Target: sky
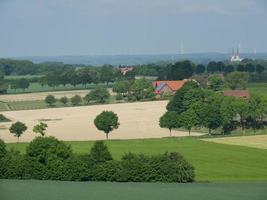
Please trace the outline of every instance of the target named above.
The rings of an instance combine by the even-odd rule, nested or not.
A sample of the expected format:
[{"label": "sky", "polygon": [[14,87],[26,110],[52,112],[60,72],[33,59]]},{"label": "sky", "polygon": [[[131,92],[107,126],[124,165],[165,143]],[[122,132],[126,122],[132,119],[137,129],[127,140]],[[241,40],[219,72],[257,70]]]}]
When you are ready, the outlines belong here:
[{"label": "sky", "polygon": [[211,52],[228,53],[239,46],[241,52],[253,52],[255,48],[257,52],[267,52],[267,0],[261,0],[136,0],[0,0],[0,57],[40,56],[89,55],[154,54],[185,53],[196,53]]}]

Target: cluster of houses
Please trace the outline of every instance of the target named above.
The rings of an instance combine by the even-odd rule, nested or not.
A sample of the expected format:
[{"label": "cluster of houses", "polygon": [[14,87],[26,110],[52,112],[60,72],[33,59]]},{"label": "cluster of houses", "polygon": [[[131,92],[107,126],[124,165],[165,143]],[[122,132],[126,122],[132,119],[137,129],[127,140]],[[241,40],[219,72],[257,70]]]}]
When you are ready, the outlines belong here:
[{"label": "cluster of houses", "polygon": [[[158,96],[159,97],[166,93],[174,95],[176,91],[177,91],[182,88],[185,83],[191,79],[183,79],[185,80],[167,81],[156,81],[152,82],[152,83],[154,90],[154,94]],[[223,94],[224,96],[228,96],[240,98],[246,98],[246,99],[250,97],[250,94],[248,90],[230,90],[228,91],[224,91]]]}]

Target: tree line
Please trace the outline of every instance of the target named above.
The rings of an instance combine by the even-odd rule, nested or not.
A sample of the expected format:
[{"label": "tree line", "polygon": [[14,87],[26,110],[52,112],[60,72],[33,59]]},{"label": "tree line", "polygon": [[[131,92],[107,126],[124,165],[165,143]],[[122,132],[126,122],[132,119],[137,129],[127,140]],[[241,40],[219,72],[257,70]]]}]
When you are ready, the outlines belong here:
[{"label": "tree line", "polygon": [[0,179],[27,179],[50,180],[73,181],[89,181],[144,182],[178,182],[180,183],[193,182],[195,177],[194,168],[182,155],[176,152],[172,152],[159,155],[148,156],[143,154],[125,153],[120,160],[114,160],[106,145],[101,141],[95,142],[91,149],[88,149],[89,153],[80,155],[74,154],[71,147],[53,137],[36,137],[26,148],[26,153],[23,155],[13,149],[7,150],[4,142],[0,138]]}]

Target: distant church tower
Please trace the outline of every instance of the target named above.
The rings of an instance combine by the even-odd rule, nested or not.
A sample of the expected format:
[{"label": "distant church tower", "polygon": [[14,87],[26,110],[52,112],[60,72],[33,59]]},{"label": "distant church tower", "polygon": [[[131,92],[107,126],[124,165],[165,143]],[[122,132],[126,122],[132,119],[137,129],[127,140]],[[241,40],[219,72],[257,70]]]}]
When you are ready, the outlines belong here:
[{"label": "distant church tower", "polygon": [[230,60],[232,62],[240,62],[244,59],[242,57],[241,59],[239,52],[239,48],[237,48],[236,53],[233,48],[232,53]]}]

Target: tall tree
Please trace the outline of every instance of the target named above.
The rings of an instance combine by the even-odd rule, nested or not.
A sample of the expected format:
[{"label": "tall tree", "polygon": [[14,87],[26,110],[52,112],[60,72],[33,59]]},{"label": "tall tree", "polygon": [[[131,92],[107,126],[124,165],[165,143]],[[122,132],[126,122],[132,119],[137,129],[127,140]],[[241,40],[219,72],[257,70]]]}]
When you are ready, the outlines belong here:
[{"label": "tall tree", "polygon": [[196,67],[196,71],[195,69],[196,73],[197,74],[203,74],[205,71],[205,65],[201,64],[198,64]]}]

